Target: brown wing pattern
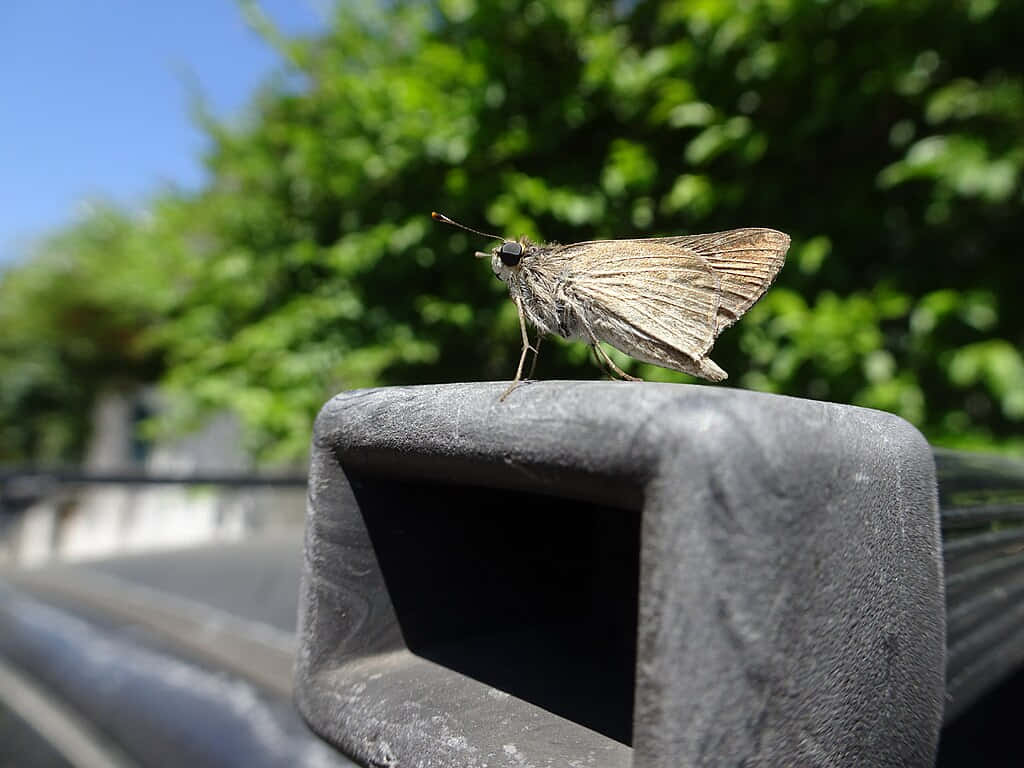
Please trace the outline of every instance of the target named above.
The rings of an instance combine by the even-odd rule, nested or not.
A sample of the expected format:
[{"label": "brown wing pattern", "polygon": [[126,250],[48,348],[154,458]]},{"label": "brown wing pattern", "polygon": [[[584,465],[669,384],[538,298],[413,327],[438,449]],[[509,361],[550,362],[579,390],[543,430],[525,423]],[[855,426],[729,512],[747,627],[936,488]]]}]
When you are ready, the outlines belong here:
[{"label": "brown wing pattern", "polygon": [[721,279],[721,300],[716,334],[736,322],[766,291],[782,268],[791,239],[782,232],[763,228],[746,228],[708,234],[663,238],[667,242],[702,256]]},{"label": "brown wing pattern", "polygon": [[572,269],[569,281],[571,291],[583,305],[600,305],[601,311],[639,334],[675,349],[695,359],[703,356],[713,345],[719,307],[718,280],[704,259],[691,251],[669,244],[644,242],[642,248],[634,241],[604,241],[593,243],[572,259]]},{"label": "brown wing pattern", "polygon": [[720,332],[737,321],[766,291],[782,267],[790,237],[774,230],[750,228],[700,235],[633,240],[593,241],[564,247],[572,265],[570,280],[574,293],[583,300],[600,304],[602,309],[641,333],[696,360],[706,356]]}]

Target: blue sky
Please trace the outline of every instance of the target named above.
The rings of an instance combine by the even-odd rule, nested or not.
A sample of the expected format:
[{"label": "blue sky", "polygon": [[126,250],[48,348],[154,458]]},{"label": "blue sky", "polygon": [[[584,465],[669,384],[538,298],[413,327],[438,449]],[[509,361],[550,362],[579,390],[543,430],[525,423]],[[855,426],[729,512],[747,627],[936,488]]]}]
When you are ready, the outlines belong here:
[{"label": "blue sky", "polygon": [[[23,256],[34,238],[73,219],[84,201],[100,198],[135,206],[168,181],[191,188],[203,182],[201,155],[205,141],[188,116],[188,97],[182,74],[186,71],[199,84],[215,114],[224,117],[241,114],[253,90],[280,64],[276,53],[248,28],[233,0],[0,0],[0,267]],[[265,12],[287,33],[311,33],[322,27],[329,12],[329,0],[261,0]]]}]

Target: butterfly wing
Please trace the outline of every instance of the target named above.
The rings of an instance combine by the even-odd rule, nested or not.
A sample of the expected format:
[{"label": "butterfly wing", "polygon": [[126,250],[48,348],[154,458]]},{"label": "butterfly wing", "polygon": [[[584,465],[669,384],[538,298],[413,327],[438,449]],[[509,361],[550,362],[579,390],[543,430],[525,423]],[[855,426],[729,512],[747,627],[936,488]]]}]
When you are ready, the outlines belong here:
[{"label": "butterfly wing", "polygon": [[735,323],[770,287],[783,265],[790,242],[789,236],[776,230],[764,228],[745,228],[716,233],[655,239],[664,241],[676,247],[690,251],[702,257],[718,277],[721,299],[719,304],[717,333]]},{"label": "butterfly wing", "polygon": [[[637,358],[693,373],[691,362],[705,359],[720,332],[738,320],[767,290],[782,266],[789,241],[788,235],[768,229],[742,229],[703,235],[635,240],[595,241],[565,246],[571,264],[566,286],[604,339]],[[726,375],[711,363],[720,375],[704,376],[718,380]]]},{"label": "butterfly wing", "polygon": [[639,338],[664,343],[695,359],[703,355],[713,344],[718,301],[713,273],[704,261],[694,253],[668,245],[647,243],[641,246],[635,241],[603,241],[587,251],[584,259],[574,258],[566,292],[574,297],[576,305],[584,309],[590,323],[595,329],[628,337],[630,331]]}]

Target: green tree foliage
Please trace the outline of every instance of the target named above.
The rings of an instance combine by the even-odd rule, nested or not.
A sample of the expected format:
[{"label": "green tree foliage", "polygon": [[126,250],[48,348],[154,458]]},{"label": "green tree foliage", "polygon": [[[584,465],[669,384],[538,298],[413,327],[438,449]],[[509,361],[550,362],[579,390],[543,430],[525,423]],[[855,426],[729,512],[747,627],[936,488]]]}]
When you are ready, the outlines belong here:
[{"label": "green tree foliage", "polygon": [[[340,6],[331,27],[318,39],[286,40],[265,24],[254,5],[244,9],[283,54],[285,75],[258,94],[249,119],[239,127],[208,120],[210,182],[196,194],[163,194],[144,217],[130,219],[103,210],[62,235],[0,286],[5,337],[0,382],[0,457],[72,450],[76,438],[40,447],[38,421],[77,414],[103,376],[157,376],[172,397],[166,426],[185,426],[213,407],[240,413],[258,450],[270,458],[302,455],[318,405],[336,390],[370,385],[509,377],[519,350],[515,311],[489,269],[469,256],[485,243],[429,220],[432,207],[493,232],[562,241],[769,226],[790,232],[794,243],[777,287],[716,345],[714,357],[740,386],[887,409],[908,418],[939,443],[1021,450],[1024,421],[1024,302],[1019,301],[1019,244],[1023,239],[1024,81],[1017,63],[1024,4],[986,0],[670,0],[626,3],[595,0],[445,0]],[[583,345],[552,344],[540,360],[540,376],[596,377]],[[649,379],[680,381],[686,377],[636,363],[631,370]]]},{"label": "green tree foliage", "polygon": [[78,455],[82,449],[93,399],[100,388],[155,380],[164,370],[159,351],[142,344],[145,329],[174,305],[169,279],[174,266],[160,261],[165,253],[150,246],[167,231],[166,205],[160,204],[146,220],[134,220],[109,207],[94,207],[76,224],[46,240],[33,260],[0,276],[0,461],[25,460],[57,461]]}]

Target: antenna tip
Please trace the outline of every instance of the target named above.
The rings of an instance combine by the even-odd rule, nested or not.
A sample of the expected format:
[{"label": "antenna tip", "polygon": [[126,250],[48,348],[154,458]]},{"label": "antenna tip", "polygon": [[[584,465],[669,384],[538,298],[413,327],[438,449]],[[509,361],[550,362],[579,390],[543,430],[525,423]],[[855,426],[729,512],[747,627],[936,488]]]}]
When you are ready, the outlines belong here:
[{"label": "antenna tip", "polygon": [[453,220],[446,216],[435,211],[432,211],[431,216],[434,220],[451,225],[490,239],[503,239],[499,236],[490,234],[468,227]]}]

